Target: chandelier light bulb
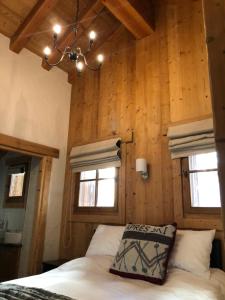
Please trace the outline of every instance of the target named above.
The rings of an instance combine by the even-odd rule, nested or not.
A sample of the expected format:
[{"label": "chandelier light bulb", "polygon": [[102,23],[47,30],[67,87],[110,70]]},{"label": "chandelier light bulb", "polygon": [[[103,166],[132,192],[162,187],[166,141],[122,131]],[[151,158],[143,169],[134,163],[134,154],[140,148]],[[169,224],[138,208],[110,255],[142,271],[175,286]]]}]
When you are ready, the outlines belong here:
[{"label": "chandelier light bulb", "polygon": [[89,37],[91,41],[92,39],[92,41],[96,39],[96,32],[92,30],[92,31],[89,32]]},{"label": "chandelier light bulb", "polygon": [[45,55],[45,56],[49,56],[51,54],[51,50],[50,47],[46,46],[43,51]]},{"label": "chandelier light bulb", "polygon": [[98,54],[97,56],[97,60],[100,64],[101,63],[104,61],[104,55],[102,54]]},{"label": "chandelier light bulb", "polygon": [[76,63],[76,67],[79,72],[81,72],[84,68],[84,63],[80,61]]},{"label": "chandelier light bulb", "polygon": [[60,25],[59,24],[55,24],[53,27],[53,30],[55,34],[60,34],[61,33],[61,29],[62,29]]}]

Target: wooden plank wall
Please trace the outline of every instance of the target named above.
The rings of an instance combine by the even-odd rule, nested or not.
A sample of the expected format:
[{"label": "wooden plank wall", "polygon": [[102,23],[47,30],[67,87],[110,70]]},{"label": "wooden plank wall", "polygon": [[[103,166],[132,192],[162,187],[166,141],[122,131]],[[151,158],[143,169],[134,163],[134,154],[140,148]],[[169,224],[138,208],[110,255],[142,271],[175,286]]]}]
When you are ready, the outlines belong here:
[{"label": "wooden plank wall", "polygon": [[[155,0],[156,28],[155,34],[136,42],[124,28],[120,28],[104,45],[106,60],[99,74],[87,72],[75,80],[72,91],[71,101],[70,124],[68,144],[68,156],[72,146],[92,140],[117,135],[124,137],[130,132],[134,132],[134,144],[127,144],[127,159],[125,187],[126,197],[126,222],[159,224],[174,221],[174,198],[172,162],[169,155],[166,134],[168,125],[172,122],[180,122],[202,118],[211,114],[211,102],[210,98],[204,33],[201,0]],[[88,245],[95,224],[84,223],[69,222],[71,212],[68,204],[71,199],[71,174],[67,163],[60,252],[60,256],[69,258],[83,255]],[[136,157],[143,157],[147,159],[150,165],[150,179],[145,183],[135,171],[135,161]]]},{"label": "wooden plank wall", "polygon": [[205,118],[212,112],[209,84],[209,80],[205,39],[204,32],[203,14],[201,1],[190,0],[174,1],[169,0],[167,8],[168,32],[168,60],[170,75],[169,74],[170,90],[170,108],[171,122],[183,122],[187,120]]},{"label": "wooden plank wall", "polygon": [[[216,139],[216,145],[219,163],[218,170],[220,186],[220,190],[222,209],[222,217],[223,229],[225,229],[225,134],[224,130],[225,122],[225,94],[224,90],[225,78],[225,66],[224,62],[225,48],[225,24],[224,20],[225,14],[225,1],[221,0],[220,1],[212,0],[210,1],[202,0],[203,6],[205,26],[207,46],[210,81],[211,85],[212,103],[214,118],[215,135]],[[224,261],[224,270],[225,268],[225,230],[223,231],[224,245],[223,257]]]}]

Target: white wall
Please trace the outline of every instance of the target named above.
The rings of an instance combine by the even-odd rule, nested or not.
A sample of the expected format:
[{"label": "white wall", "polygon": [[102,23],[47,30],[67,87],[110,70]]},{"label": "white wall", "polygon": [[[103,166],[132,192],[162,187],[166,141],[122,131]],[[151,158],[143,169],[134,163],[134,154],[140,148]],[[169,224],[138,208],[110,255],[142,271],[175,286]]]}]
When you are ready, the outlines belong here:
[{"label": "white wall", "polygon": [[63,192],[66,149],[68,130],[71,86],[67,82],[67,74],[57,68],[48,72],[41,67],[41,59],[37,56],[25,49],[18,55],[9,50],[9,39],[1,35],[0,36],[0,133],[7,134],[16,137],[58,148],[60,151],[60,160],[54,159],[50,187],[50,193],[47,220],[46,237],[44,255],[44,259],[50,259],[57,258],[60,229],[62,198]]}]

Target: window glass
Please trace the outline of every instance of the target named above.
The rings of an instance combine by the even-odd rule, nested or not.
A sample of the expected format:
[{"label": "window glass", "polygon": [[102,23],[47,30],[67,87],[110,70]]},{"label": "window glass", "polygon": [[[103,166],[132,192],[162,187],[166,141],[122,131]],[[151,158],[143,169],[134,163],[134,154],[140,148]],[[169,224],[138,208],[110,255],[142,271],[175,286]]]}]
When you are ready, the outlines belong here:
[{"label": "window glass", "polygon": [[11,174],[10,184],[9,193],[9,197],[21,197],[23,194],[23,188],[25,173],[18,173],[16,174]]},{"label": "window glass", "polygon": [[78,207],[115,207],[116,189],[116,184],[117,171],[115,167],[111,168],[108,168],[89,171],[81,172],[80,175],[79,188],[79,192]]},{"label": "window glass", "polygon": [[200,154],[194,155],[189,157],[189,169],[192,170],[201,170],[212,169],[216,168],[217,170],[217,156],[216,152],[212,152],[210,153]]},{"label": "window glass", "polygon": [[194,155],[189,157],[189,175],[190,185],[191,203],[191,207],[221,207],[219,184],[217,168],[217,158],[216,151],[212,153]]},{"label": "window glass", "polygon": [[220,199],[220,195],[218,177],[217,171],[213,171],[213,172],[202,173],[198,173],[190,174],[191,196],[191,201],[192,207],[219,207],[221,206]]},{"label": "window glass", "polygon": [[103,169],[99,169],[98,172],[99,170],[99,178],[115,178],[116,174],[116,168],[107,168]]},{"label": "window glass", "polygon": [[85,171],[81,172],[80,176],[81,180],[94,179],[96,178],[96,170],[93,170],[89,171]]},{"label": "window glass", "polygon": [[107,179],[105,180],[100,180],[98,183],[98,191],[97,206],[100,207],[112,207],[114,206],[115,196],[115,180],[113,179]]},{"label": "window glass", "polygon": [[95,205],[95,191],[96,185],[95,181],[86,181],[84,182],[80,182],[79,199],[79,207],[94,207]]}]

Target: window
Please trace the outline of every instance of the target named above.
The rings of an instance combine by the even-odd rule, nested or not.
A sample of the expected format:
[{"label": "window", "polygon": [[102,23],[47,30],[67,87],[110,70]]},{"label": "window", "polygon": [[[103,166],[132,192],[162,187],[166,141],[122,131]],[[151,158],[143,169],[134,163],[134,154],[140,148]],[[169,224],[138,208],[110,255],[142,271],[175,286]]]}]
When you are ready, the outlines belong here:
[{"label": "window", "polygon": [[117,181],[118,173],[117,168],[113,167],[112,168],[108,168],[88,171],[84,171],[80,173],[78,173],[78,177],[77,182],[79,186],[77,190],[79,191],[76,193],[77,201],[77,209],[91,209],[95,208],[100,209],[104,208],[105,209],[111,209],[116,207],[117,190]]},{"label": "window", "polygon": [[11,207],[16,208],[20,208],[25,207],[26,203],[27,192],[29,179],[30,165],[30,158],[26,157],[20,157],[16,158],[10,159],[6,161],[7,169],[7,176],[6,185],[5,200],[4,207],[9,208]]},{"label": "window", "polygon": [[182,176],[183,190],[184,208],[185,212],[190,213],[219,213],[219,208],[221,207],[219,186],[217,166],[217,155],[215,151],[210,153],[193,155],[182,159]]},{"label": "window", "polygon": [[12,197],[21,197],[23,193],[23,189],[25,173],[25,169],[24,172],[15,174],[11,174],[10,178],[9,195],[7,196]]}]

